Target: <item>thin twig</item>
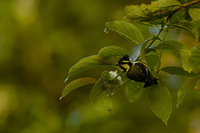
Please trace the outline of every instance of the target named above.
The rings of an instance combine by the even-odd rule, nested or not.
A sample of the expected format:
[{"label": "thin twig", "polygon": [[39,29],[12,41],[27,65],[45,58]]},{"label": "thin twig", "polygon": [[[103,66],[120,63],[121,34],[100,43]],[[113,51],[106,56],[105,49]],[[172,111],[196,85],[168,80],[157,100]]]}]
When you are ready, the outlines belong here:
[{"label": "thin twig", "polygon": [[[161,41],[160,54],[160,61],[162,57],[163,48],[164,42],[169,29],[169,25],[167,25],[165,32],[165,33],[162,40]],[[156,71],[156,78],[158,78],[160,70],[161,64],[161,60],[158,65],[158,67]]]},{"label": "thin twig", "polygon": [[167,17],[166,22],[167,22],[171,19],[172,15],[181,10],[184,8],[186,8],[186,7],[194,5],[200,2],[200,0],[196,0],[196,1],[189,2],[182,5],[178,8],[176,9]]}]

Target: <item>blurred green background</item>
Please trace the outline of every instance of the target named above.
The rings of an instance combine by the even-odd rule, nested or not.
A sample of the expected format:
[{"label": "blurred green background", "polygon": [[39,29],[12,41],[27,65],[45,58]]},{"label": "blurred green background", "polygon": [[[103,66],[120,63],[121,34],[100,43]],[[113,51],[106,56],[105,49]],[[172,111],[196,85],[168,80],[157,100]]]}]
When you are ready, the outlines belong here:
[{"label": "blurred green background", "polygon": [[[141,0],[118,0],[116,1],[110,0],[17,0],[1,0],[0,3],[0,133],[97,133],[166,133],[175,133],[179,132],[184,133],[195,133],[200,132],[200,103],[199,92],[195,91],[191,95],[187,97],[183,105],[176,109],[174,99],[173,112],[167,127],[163,122],[153,114],[148,105],[147,99],[142,99],[136,103],[129,104],[127,99],[124,93],[118,93],[112,98],[114,103],[114,111],[110,114],[95,109],[90,103],[89,94],[92,86],[83,87],[72,92],[60,101],[59,98],[65,85],[64,81],[71,66],[84,57],[96,54],[103,46],[115,45],[130,49],[134,44],[114,34],[104,34],[105,22],[116,20],[125,20],[123,10],[125,5],[130,4],[134,4],[149,3],[149,1]],[[68,80],[71,81],[77,77],[88,76],[98,78],[104,68],[97,68],[80,74]],[[140,25],[146,39],[149,35],[147,29]],[[175,98],[177,89],[170,91]]]}]

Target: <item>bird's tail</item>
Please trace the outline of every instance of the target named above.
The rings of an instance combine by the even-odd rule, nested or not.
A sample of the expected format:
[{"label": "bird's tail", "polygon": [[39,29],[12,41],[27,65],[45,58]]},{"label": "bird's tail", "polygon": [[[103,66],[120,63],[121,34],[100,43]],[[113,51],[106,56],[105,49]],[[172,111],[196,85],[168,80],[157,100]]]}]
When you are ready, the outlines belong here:
[{"label": "bird's tail", "polygon": [[143,88],[150,86],[154,84],[158,84],[158,79],[154,78],[153,79],[153,80],[149,82],[145,82],[145,84]]}]

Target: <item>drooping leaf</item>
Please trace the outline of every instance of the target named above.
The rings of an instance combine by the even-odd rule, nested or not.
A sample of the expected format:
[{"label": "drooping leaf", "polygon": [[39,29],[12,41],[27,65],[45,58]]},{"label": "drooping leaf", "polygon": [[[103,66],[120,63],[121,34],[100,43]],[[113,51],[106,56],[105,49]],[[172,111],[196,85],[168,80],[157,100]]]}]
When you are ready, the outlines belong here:
[{"label": "drooping leaf", "polygon": [[158,85],[153,85],[150,89],[149,96],[149,100],[150,106],[154,114],[157,116],[167,125],[167,122],[171,114],[172,110],[172,102],[170,93],[167,87],[166,87],[161,84],[156,84]]},{"label": "drooping leaf", "polygon": [[78,88],[86,85],[95,83],[97,80],[93,78],[87,77],[83,77],[85,78],[81,78],[74,80],[67,85],[65,87],[62,93],[62,94],[61,98],[65,97],[67,94],[73,90],[77,89]]},{"label": "drooping leaf", "polygon": [[194,85],[195,87],[197,80],[198,82],[198,78],[196,77],[192,77],[190,78],[179,88],[177,96],[177,103],[178,105],[181,104],[185,96],[193,89],[194,89]]},{"label": "drooping leaf", "polygon": [[189,73],[182,68],[183,67],[173,66],[165,66],[167,67],[163,67],[161,70],[170,74],[175,75],[185,76],[189,77],[196,76],[196,74],[192,73],[193,72]]},{"label": "drooping leaf", "polygon": [[193,20],[200,20],[200,14],[199,16],[200,12],[200,8],[189,8],[189,11],[188,11]]},{"label": "drooping leaf", "polygon": [[189,58],[189,64],[191,68],[192,66],[192,70],[195,71],[196,71],[197,68],[200,68],[200,45],[198,45],[194,47],[191,49],[191,56]]},{"label": "drooping leaf", "polygon": [[94,56],[91,56],[84,58],[71,67],[68,73],[68,77],[70,77],[85,70],[89,70],[88,69],[103,65],[112,65],[116,63],[116,60],[114,60],[111,58],[104,58],[96,55],[92,55]]},{"label": "drooping leaf", "polygon": [[99,51],[98,56],[101,56],[106,57],[111,58],[109,57],[123,56],[126,54],[128,54],[128,51],[123,48],[116,46],[108,46],[103,48]]},{"label": "drooping leaf", "polygon": [[138,44],[144,40],[143,36],[140,30],[134,25],[128,22],[122,21],[114,21],[112,22],[107,22],[106,25],[106,32],[108,33],[110,31],[115,32],[120,35],[136,43],[137,44]]},{"label": "drooping leaf", "polygon": [[[164,41],[163,48],[163,49],[174,50],[180,55],[181,63],[182,61],[182,66],[184,70],[190,73],[192,70],[191,66],[189,64],[189,58],[191,54],[187,47],[183,44],[175,40],[170,40],[168,41]],[[156,46],[158,47],[153,47],[156,48],[160,48],[160,45]]]},{"label": "drooping leaf", "polygon": [[152,1],[150,5],[143,4],[139,5],[132,5],[128,6],[125,8],[125,12],[128,18],[132,19],[136,21],[143,22],[148,22],[152,21],[168,16],[170,14],[181,5],[179,1],[175,0],[159,0],[155,1]]},{"label": "drooping leaf", "polygon": [[109,87],[104,84],[110,80],[110,75],[108,73],[104,73],[102,76],[96,83],[92,89],[90,95],[90,99],[93,106],[94,104],[95,108],[96,108],[103,111],[112,111],[113,105],[109,94],[108,91],[109,88],[106,87]]}]

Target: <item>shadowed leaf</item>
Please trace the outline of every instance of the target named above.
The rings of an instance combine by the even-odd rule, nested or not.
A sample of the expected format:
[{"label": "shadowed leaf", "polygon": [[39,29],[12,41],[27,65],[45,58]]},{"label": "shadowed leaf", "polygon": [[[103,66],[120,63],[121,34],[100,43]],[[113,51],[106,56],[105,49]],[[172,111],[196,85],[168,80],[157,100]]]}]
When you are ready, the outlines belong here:
[{"label": "shadowed leaf", "polygon": [[160,59],[158,55],[148,55],[147,57],[146,55],[146,59],[147,65],[148,65],[150,69],[154,70],[154,68],[156,65],[157,64],[160,62]]},{"label": "shadowed leaf", "polygon": [[192,73],[193,72],[189,73],[182,68],[183,67],[173,66],[166,66],[168,67],[163,67],[161,70],[170,74],[174,75],[187,76],[187,77],[196,76],[196,74]]},{"label": "shadowed leaf", "polygon": [[177,96],[177,103],[178,105],[181,104],[185,96],[193,89],[194,89],[194,85],[195,87],[197,80],[198,82],[198,78],[196,77],[192,77],[190,78],[179,88]]}]

